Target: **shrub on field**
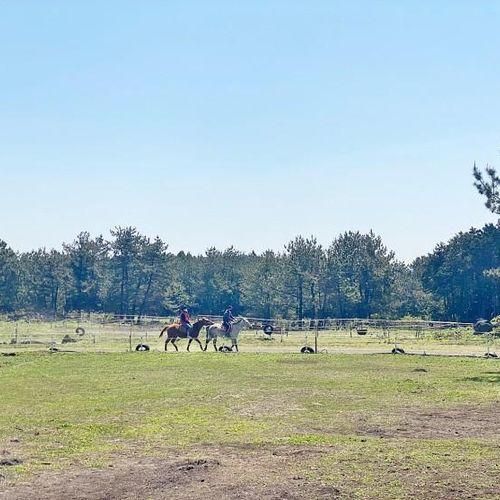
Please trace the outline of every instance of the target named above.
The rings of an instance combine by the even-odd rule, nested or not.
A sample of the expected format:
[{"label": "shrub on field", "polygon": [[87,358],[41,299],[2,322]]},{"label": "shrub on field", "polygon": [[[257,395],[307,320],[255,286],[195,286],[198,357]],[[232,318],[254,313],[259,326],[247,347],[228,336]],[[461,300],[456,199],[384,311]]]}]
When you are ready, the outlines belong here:
[{"label": "shrub on field", "polygon": [[435,340],[454,340],[461,339],[471,333],[468,329],[459,328],[461,329],[444,329],[434,330],[432,333],[432,338]]},{"label": "shrub on field", "polygon": [[489,333],[493,330],[493,326],[492,323],[486,320],[482,319],[479,319],[474,325],[474,333],[478,334],[485,333]]}]

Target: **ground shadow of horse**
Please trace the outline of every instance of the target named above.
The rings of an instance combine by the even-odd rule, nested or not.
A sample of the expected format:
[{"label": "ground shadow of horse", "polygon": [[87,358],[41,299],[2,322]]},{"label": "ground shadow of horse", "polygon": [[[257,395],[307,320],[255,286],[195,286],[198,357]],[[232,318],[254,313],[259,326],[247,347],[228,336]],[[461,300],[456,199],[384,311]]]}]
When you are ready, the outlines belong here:
[{"label": "ground shadow of horse", "polygon": [[482,372],[480,375],[469,377],[464,378],[463,380],[469,382],[475,382],[495,384],[500,384],[500,371],[496,372]]}]

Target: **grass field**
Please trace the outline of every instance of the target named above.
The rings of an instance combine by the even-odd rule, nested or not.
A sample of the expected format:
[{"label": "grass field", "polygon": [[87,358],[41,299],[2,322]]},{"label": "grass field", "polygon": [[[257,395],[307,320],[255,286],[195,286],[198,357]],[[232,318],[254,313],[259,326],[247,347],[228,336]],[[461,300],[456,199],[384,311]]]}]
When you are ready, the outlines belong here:
[{"label": "grass field", "polygon": [[79,354],[22,352],[12,357],[0,357],[0,485],[0,498],[458,498],[500,498],[500,460],[500,367],[497,360],[452,357],[325,354],[311,357],[298,354],[135,353]]}]

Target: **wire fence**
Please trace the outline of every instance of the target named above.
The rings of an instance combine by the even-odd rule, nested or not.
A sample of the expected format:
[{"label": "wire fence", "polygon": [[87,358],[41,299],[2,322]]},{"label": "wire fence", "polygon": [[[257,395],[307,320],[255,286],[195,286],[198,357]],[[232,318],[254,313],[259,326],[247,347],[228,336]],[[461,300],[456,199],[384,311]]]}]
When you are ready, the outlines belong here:
[{"label": "wire fence", "polygon": [[[466,355],[496,357],[500,335],[499,328],[489,333],[476,334],[471,323],[410,320],[394,320],[355,318],[332,318],[308,320],[293,320],[261,318],[247,318],[253,326],[238,337],[240,351],[251,352],[293,352],[372,353]],[[30,351],[71,352],[120,352],[140,350],[145,344],[149,350],[164,351],[163,339],[158,338],[163,326],[177,321],[175,317],[144,316],[120,316],[97,314],[69,316],[60,320],[48,320],[44,318],[35,318],[12,320],[0,318],[0,351],[6,354]],[[207,315],[203,317],[219,323],[222,317]],[[178,340],[179,349],[184,350],[186,340]],[[200,338],[204,344],[205,334],[202,330]]]}]

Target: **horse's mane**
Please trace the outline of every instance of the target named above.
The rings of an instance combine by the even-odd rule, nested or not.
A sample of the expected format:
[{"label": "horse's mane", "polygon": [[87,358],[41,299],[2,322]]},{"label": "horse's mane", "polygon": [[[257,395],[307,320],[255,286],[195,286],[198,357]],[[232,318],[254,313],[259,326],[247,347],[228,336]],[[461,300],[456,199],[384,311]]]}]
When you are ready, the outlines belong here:
[{"label": "horse's mane", "polygon": [[238,323],[242,321],[244,321],[248,322],[248,319],[242,316],[239,316],[235,321],[234,323]]}]

